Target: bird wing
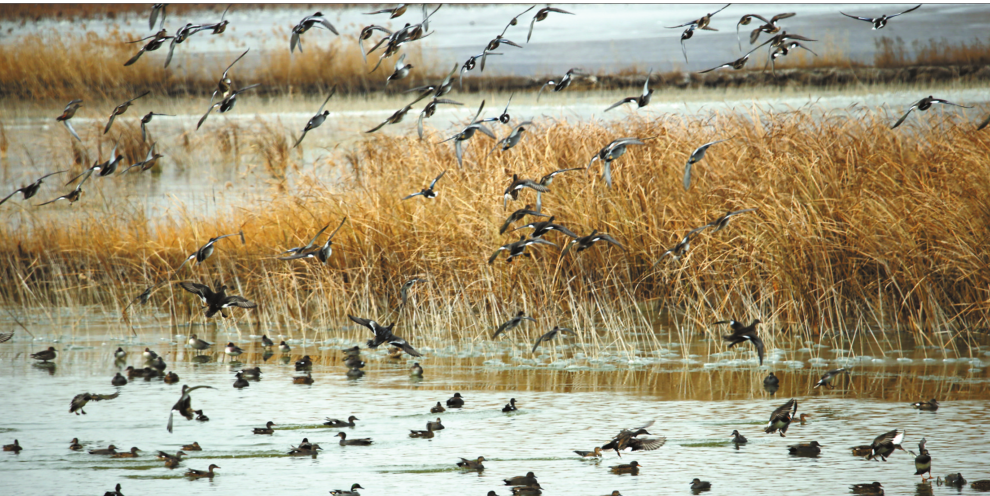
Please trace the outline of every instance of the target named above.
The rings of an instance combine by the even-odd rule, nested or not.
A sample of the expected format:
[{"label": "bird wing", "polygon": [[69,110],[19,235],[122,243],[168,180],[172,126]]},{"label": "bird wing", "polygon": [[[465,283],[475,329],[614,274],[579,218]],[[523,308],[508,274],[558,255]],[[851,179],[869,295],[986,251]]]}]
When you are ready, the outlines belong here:
[{"label": "bird wing", "polygon": [[624,249],[624,246],[612,237],[610,235],[603,233],[595,235],[597,236],[591,239],[595,241],[601,240],[619,247]]},{"label": "bird wing", "polygon": [[913,11],[917,9],[922,5],[920,4],[916,6],[900,13],[888,16],[886,17],[889,19],[896,17],[900,15],[908,13]]},{"label": "bird wing", "polygon": [[462,167],[463,151],[462,144],[462,140],[455,140],[454,142],[456,159],[457,157],[459,167]]},{"label": "bird wing", "polygon": [[354,322],[362,326],[366,327],[374,332],[374,330],[371,325],[372,320],[353,316],[352,314],[347,316]]},{"label": "bird wing", "polygon": [[789,411],[793,408],[795,413],[797,408],[797,401],[791,398],[788,402],[774,410],[771,415],[770,421],[772,422],[781,418]]},{"label": "bird wing", "polygon": [[67,119],[62,121],[62,122],[69,131],[77,140],[81,141],[81,139],[74,129],[72,125],[68,119]]},{"label": "bird wing", "polygon": [[531,22],[526,40],[527,43],[529,43],[531,38],[532,33],[538,16],[534,16]]},{"label": "bird wing", "polygon": [[226,79],[227,75],[227,74],[234,64],[246,55],[250,49],[249,47],[248,49],[235,59],[224,71],[221,79]]},{"label": "bird wing", "polygon": [[425,116],[425,110],[422,112],[420,112],[417,125],[418,135],[421,141],[423,138],[423,123]]},{"label": "bird wing", "polygon": [[222,103],[223,102],[218,102],[214,104],[213,104],[198,122],[197,125],[197,130],[198,130],[209,115],[215,108],[219,107]]},{"label": "bird wing", "polygon": [[487,263],[490,265],[495,261],[500,253],[505,249],[507,248],[503,247],[500,247],[499,249],[492,254]]},{"label": "bird wing", "polygon": [[207,286],[202,284],[189,281],[182,281],[178,283],[183,289],[206,300],[210,299],[214,296],[214,292]]},{"label": "bird wing", "polygon": [[614,104],[604,110],[603,112],[606,112],[627,103],[636,102],[639,97],[627,97]]},{"label": "bird wing", "polygon": [[401,338],[395,337],[391,340],[388,343],[401,349],[408,354],[415,357],[419,357],[423,355],[413,348],[408,342]]},{"label": "bird wing", "polygon": [[90,394],[90,401],[94,401],[111,400],[117,398],[119,395],[119,391],[112,394],[105,395],[95,394]]},{"label": "bird wing", "polygon": [[555,87],[556,83],[552,80],[548,80],[544,85],[543,84],[538,92],[537,102],[540,98],[546,86],[550,85],[554,85]]},{"label": "bird wing", "polygon": [[11,332],[7,333],[0,333],[0,344],[9,340],[13,337],[14,333],[12,330]]},{"label": "bird wing", "polygon": [[664,445],[667,439],[661,436],[662,437],[650,438],[634,438],[629,440],[628,445],[632,451],[638,451],[642,450],[646,451],[655,450]]},{"label": "bird wing", "polygon": [[840,15],[841,14],[850,18],[856,19],[858,20],[870,22],[874,22],[874,18],[863,17],[853,16],[840,11]]},{"label": "bird wing", "polygon": [[322,114],[322,113],[330,98],[335,94],[337,87],[335,84],[330,93],[319,109],[317,113],[318,114]]},{"label": "bird wing", "polygon": [[761,338],[755,334],[755,331],[752,336],[748,338],[752,341],[757,350],[760,364],[761,365],[763,364],[765,353],[765,346]]},{"label": "bird wing", "polygon": [[889,432],[882,434],[874,439],[872,445],[877,446],[882,443],[886,441],[892,441],[896,438],[899,433],[900,432],[896,429]]},{"label": "bird wing", "polygon": [[366,131],[366,133],[373,133],[379,130],[386,125],[390,123],[388,119],[382,123],[370,130]]},{"label": "bird wing", "polygon": [[[931,100],[933,103],[937,103],[945,105],[950,105],[959,107],[964,108],[973,108],[971,107],[962,105],[950,102],[946,100],[936,98]],[[802,48],[804,48],[803,45]]]},{"label": "bird wing", "polygon": [[257,304],[243,297],[236,295],[232,295],[225,298],[222,307],[229,307],[234,306],[242,308],[256,308]]},{"label": "bird wing", "polygon": [[446,172],[446,170],[442,172],[431,182],[429,189],[433,189],[439,179],[443,177],[443,176]]},{"label": "bird wing", "polygon": [[694,20],[687,23],[681,25],[673,26],[669,26],[665,27],[670,29],[683,27],[694,25],[697,23],[697,20]]},{"label": "bird wing", "polygon": [[910,107],[901,118],[896,121],[894,125],[892,125],[891,129],[895,129],[903,123],[912,111],[913,111],[918,107],[918,103],[916,103]]},{"label": "bird wing", "polygon": [[988,114],[987,118],[982,121],[977,128],[977,131],[981,130],[990,125],[990,114]]},{"label": "bird wing", "polygon": [[690,178],[692,166],[694,162],[690,159],[686,162],[683,179],[683,185],[686,192],[690,186]]},{"label": "bird wing", "polygon": [[402,198],[403,201],[420,195],[424,195],[426,194],[422,191],[416,193],[414,193]]},{"label": "bird wing", "polygon": [[546,340],[552,339],[556,334],[557,330],[553,330],[549,332],[540,336],[535,343],[532,349],[531,353],[535,353],[536,350],[541,343]]},{"label": "bird wing", "polygon": [[[22,192],[24,188],[21,188],[16,190],[1,200],[0,201],[0,206],[10,198],[18,193]],[[506,226],[508,225],[508,221],[507,220]]]}]

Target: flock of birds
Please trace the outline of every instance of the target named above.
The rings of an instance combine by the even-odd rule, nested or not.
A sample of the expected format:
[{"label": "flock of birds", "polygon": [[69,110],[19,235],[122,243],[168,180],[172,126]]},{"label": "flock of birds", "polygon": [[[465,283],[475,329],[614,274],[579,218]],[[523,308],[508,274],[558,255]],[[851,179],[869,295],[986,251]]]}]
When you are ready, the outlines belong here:
[{"label": "flock of birds", "polygon": [[[87,403],[117,399],[128,380],[161,378],[166,383],[179,382],[174,372],[164,373],[166,365],[161,356],[146,347],[142,354],[145,368],[126,367],[127,379],[119,371],[110,382],[118,389],[112,394],[82,393],[71,399],[69,413],[84,414]],[[932,456],[923,437],[918,443],[918,453],[902,448],[905,431],[896,429],[879,435],[869,443],[849,448],[854,456],[885,461],[897,451],[908,451],[914,455],[915,475],[922,475],[922,482],[932,479]],[[609,451],[622,458],[622,453],[657,450],[666,444],[667,438],[649,433],[655,420],[638,427],[623,429],[602,445],[589,450],[574,450],[580,459],[599,461]],[[793,421],[804,425],[811,415],[804,413],[798,416],[798,400],[790,399],[771,413],[763,432],[784,437]],[[210,421],[203,410],[193,408],[191,392],[202,389],[216,389],[208,385],[191,386],[184,384],[178,399],[170,411],[166,430],[173,433],[173,414],[177,412],[188,420]],[[375,331],[375,338],[367,343],[370,349],[387,342],[395,346],[389,358],[401,358],[402,353],[420,356],[412,347],[372,321],[351,316],[352,320]],[[543,490],[533,471],[525,475],[505,479],[504,484],[511,487],[512,495],[539,496]],[[343,348],[343,364],[349,368],[347,376],[355,379],[364,376],[360,347]],[[759,321],[745,327],[733,321],[727,321],[736,331],[726,338],[733,342],[753,341],[762,354],[762,344],[754,330]],[[189,451],[203,451],[198,441],[184,446],[173,455],[159,450],[156,455],[170,469],[178,468]],[[818,457],[824,447],[816,440],[787,446],[788,454],[801,457]],[[116,458],[135,458],[143,456],[137,446],[123,452],[111,443],[107,448],[89,449],[89,454]],[[233,387],[240,389],[251,386],[249,380],[259,381],[263,372],[259,366],[240,369],[236,372]],[[313,385],[311,358],[307,355],[295,362],[295,370],[306,374],[293,377],[295,384]],[[432,439],[445,427],[440,416],[434,421],[428,421],[425,430],[409,430],[409,438]],[[286,455],[316,457],[323,448],[304,437],[299,445],[292,446]],[[457,391],[444,404],[439,401],[429,409],[431,414],[441,414],[450,409],[462,409],[467,400]],[[852,484],[851,491],[856,494],[883,495],[885,490],[880,482]],[[460,457],[455,466],[467,471],[484,471],[484,455],[471,458]],[[346,420],[329,418],[321,425],[327,428],[356,428],[359,418],[351,414]],[[339,446],[370,446],[374,439],[348,437],[345,431],[338,431]],[[638,475],[643,466],[634,461],[608,467],[611,473]],[[835,379],[850,371],[841,368],[826,372],[814,386],[833,388]],[[213,478],[220,467],[211,463],[205,470],[187,469],[185,476],[192,479]],[[42,365],[50,365],[58,356],[54,346],[30,355]],[[533,318],[520,313],[497,329],[493,338]],[[951,487],[963,487],[967,482],[960,472],[935,480]],[[772,372],[763,380],[763,388],[772,395],[780,388],[780,379]],[[188,337],[187,347],[200,352],[214,346],[193,335]],[[941,407],[937,399],[911,404],[917,410],[935,412]],[[272,435],[278,430],[275,421],[266,421],[265,426],[251,429],[255,435]],[[711,483],[695,477],[689,488],[696,494],[712,489]],[[273,354],[274,341],[263,335],[260,344],[266,359]],[[233,343],[229,343],[222,352],[234,359],[245,352]],[[119,347],[113,354],[117,367],[123,367],[129,354]],[[332,490],[331,494],[358,496],[357,489],[364,489],[358,482],[348,490]],[[729,435],[736,448],[749,440],[736,429]],[[418,362],[408,370],[414,380],[422,379],[424,371]],[[516,399],[512,398],[500,411],[510,414],[519,410]],[[3,446],[3,451],[18,453],[25,448],[15,439],[13,443]],[[990,490],[990,480],[978,480],[969,484],[973,489]],[[82,451],[86,448],[76,437],[69,444],[69,450]],[[284,355],[292,351],[283,340],[277,348]],[[118,483],[115,490],[106,492],[104,496],[121,496],[121,487]],[[10,339],[10,335],[0,336],[0,342]],[[487,496],[497,496],[496,491],[490,491]],[[618,490],[612,496],[621,496]]]},{"label": "flock of birds", "polygon": [[[512,213],[501,226],[500,234],[531,228],[530,234],[499,247],[487,261],[490,265],[505,251],[508,263],[519,257],[530,257],[527,246],[559,246],[543,237],[553,231],[569,238],[561,257],[573,247],[579,253],[601,241],[625,249],[615,237],[595,230],[583,237],[542,212],[542,194],[549,193],[553,178],[561,173],[590,169],[596,161],[602,162],[602,180],[612,187],[611,164],[633,147],[656,137],[622,137],[607,144],[592,156],[587,167],[555,170],[537,180],[514,176],[503,194],[504,207],[528,188],[536,193],[535,207],[528,204]],[[467,126],[445,141],[453,141],[458,167],[463,166],[464,146],[478,133],[497,141],[493,151],[507,152],[520,143],[532,121],[511,122],[511,96],[499,116],[483,117],[484,100]],[[756,49],[769,45],[768,64],[796,49],[812,50],[801,43],[816,40],[784,31],[780,22],[796,15],[784,12],[768,19],[756,14],[746,14],[737,23],[737,32],[757,19],[763,23],[749,34],[752,45],[764,34],[772,36],[739,59],[701,72],[705,73],[723,68],[742,69]],[[431,35],[429,19],[440,7],[429,13],[423,4],[423,21],[394,31],[378,25],[363,27],[358,38],[364,58],[382,48],[375,70],[387,59],[399,54],[403,46]],[[146,42],[124,66],[135,64],[145,52],[154,52],[170,42],[165,67],[170,64],[176,47],[200,32],[222,35],[229,23],[226,9],[218,23],[186,24],[170,36],[165,28],[166,4],[155,4],[149,22],[151,31],[160,17],[159,31],[136,42]],[[449,99],[457,64],[438,84],[409,89],[420,95],[367,133],[401,122],[417,102],[430,99],[419,115],[418,132],[423,137],[423,120],[432,116],[440,105],[464,105]],[[227,294],[227,285],[217,284],[215,288],[192,281],[180,281],[178,286],[201,299],[207,319],[235,307],[249,309],[258,305],[242,296]],[[652,422],[638,428],[621,430],[611,441],[591,451],[575,451],[580,457],[601,458],[603,451],[647,451],[659,449],[667,439],[647,436]],[[236,86],[229,73],[250,49],[234,59],[221,75],[207,111],[197,124],[197,130],[214,110],[224,113],[234,108],[238,94],[260,85]],[[95,174],[99,177],[113,176],[125,158],[117,152],[118,139],[107,161],[98,161],[65,184],[78,182],[72,191],[40,205],[66,200],[71,204],[81,199],[83,184]],[[397,354],[423,356],[409,342],[393,333],[395,322],[385,327],[374,320],[350,315],[350,319],[374,333],[366,346],[394,345]],[[505,36],[533,7],[512,18],[503,31],[460,67],[460,78],[477,67],[484,71],[488,56],[498,56],[500,47],[524,48]],[[324,226],[306,245],[285,250],[279,258],[287,261],[314,258],[325,264],[332,254],[332,240],[347,220],[346,216],[321,246],[316,243],[331,224]],[[238,236],[244,244],[244,232],[216,236],[183,260],[170,276],[156,281],[130,303],[146,303],[155,289],[167,283],[189,262],[200,264],[210,257],[218,240]],[[668,256],[675,260],[687,253],[692,239],[710,227],[714,233],[724,229],[733,217],[756,210],[751,208],[731,212],[689,232],[661,256],[654,267]],[[127,379],[120,372],[111,380],[114,386],[126,384],[128,378],[158,378],[174,383],[180,379],[174,372],[164,373],[165,361],[146,348],[147,367],[127,369]],[[722,321],[732,332],[723,338],[730,346],[752,342],[762,365],[766,348],[756,330],[758,318],[748,326],[734,320]],[[853,448],[854,453],[883,461],[902,445],[904,431],[894,430],[877,437],[871,444]],[[140,119],[143,142],[150,142],[145,160],[133,162],[119,173],[150,170],[164,156],[157,152],[149,127],[153,117],[168,115],[151,111]],[[340,34],[321,12],[305,17],[291,29],[290,51],[303,50],[302,35],[314,28]],[[174,411],[189,420],[207,421],[209,417],[191,406],[191,392],[208,386],[182,386],[181,396],[170,412],[167,430],[172,433]],[[792,399],[773,412],[764,432],[784,435],[797,412],[797,401]],[[686,42],[698,31],[716,31],[711,20],[726,7],[672,28],[687,28],[679,39],[687,62]],[[690,188],[692,166],[701,161],[711,146],[730,141],[732,137],[704,143],[691,153],[685,165],[683,187]],[[547,87],[558,93],[587,73],[575,67],[558,79],[551,79],[539,88],[538,100]],[[542,492],[534,474],[507,479],[515,494],[536,495]],[[649,72],[641,94],[619,100],[605,112],[630,103],[641,109],[650,103],[652,92]],[[86,403],[116,399],[121,391],[106,395],[85,393],[72,398],[70,413],[81,414]],[[536,23],[574,13],[548,6],[537,11],[530,21],[526,42],[531,41]],[[294,146],[325,122],[330,113],[326,108],[335,88],[308,122]],[[971,108],[929,96],[913,104],[892,127],[899,127],[914,110],[924,111],[937,104]],[[79,99],[71,101],[57,119],[75,139],[82,141],[70,122],[83,103]],[[384,85],[407,78],[414,68],[401,53]],[[61,170],[47,174],[6,196],[0,205],[19,192],[25,200],[35,196],[45,178],[69,171]],[[114,107],[103,132],[110,132],[115,120],[150,92],[146,91]],[[931,474],[931,456],[922,438],[915,461],[917,475]],[[359,348],[345,350],[349,378],[363,376]],[[420,191],[401,198],[434,199],[445,169]],[[492,339],[534,319],[520,312],[497,328]],[[789,446],[791,454],[816,457],[822,446],[815,441]],[[533,354],[541,344],[576,331],[556,325],[534,342]],[[874,29],[882,29],[890,19],[917,10],[920,5],[897,14],[872,18],[843,15],[872,23]],[[237,371],[234,387],[249,387],[248,380],[260,377],[260,367]],[[295,365],[307,374],[293,379],[298,384],[313,384],[308,355]],[[320,447],[305,440],[288,454],[315,456]],[[411,431],[410,437],[431,438],[443,427],[439,418],[423,431]],[[881,483],[854,485],[853,492],[860,494],[884,494]],[[484,470],[484,456],[462,460],[456,465],[469,470]],[[112,446],[89,453],[119,457],[136,457],[138,449],[120,453]],[[611,467],[614,473],[639,473],[640,465],[636,461]],[[485,124],[489,122],[509,126],[509,134],[500,140]],[[832,379],[848,371],[840,369],[826,373],[815,387],[831,387]],[[159,457],[174,469],[185,454],[182,450],[174,456],[159,451]],[[407,5],[371,12],[396,18],[406,13]],[[54,346],[31,356],[46,363],[57,358]],[[371,439],[349,439],[340,431],[340,445],[371,445]],[[213,464],[206,470],[189,470],[185,475],[195,478],[215,476]],[[192,335],[187,345],[199,351],[213,345]],[[328,418],[327,427],[353,427],[355,416],[345,421]],[[378,31],[384,36],[366,53],[362,44]],[[446,402],[449,408],[461,408],[465,402],[458,392]],[[776,391],[779,381],[772,372],[763,383],[768,390]],[[231,341],[223,351],[234,358],[244,352]],[[695,478],[690,489],[703,492],[712,485]],[[921,410],[937,410],[937,400],[913,405]],[[333,494],[358,495],[359,483]],[[527,217],[544,218],[513,229],[508,228]],[[403,305],[408,291],[419,279],[412,279],[402,286]],[[2,449],[16,452],[23,448],[16,441]],[[274,423],[270,422],[257,434],[272,434]],[[734,430],[733,442],[746,443],[746,438]],[[965,483],[961,476],[945,481],[953,486]],[[410,372],[421,377],[423,368],[416,362]],[[517,409],[513,398],[503,411],[511,412]],[[990,481],[976,481],[972,487],[990,487]],[[265,336],[262,343],[268,350],[275,345]],[[202,449],[196,443],[182,448],[186,451]],[[290,351],[284,340],[278,347],[284,354]],[[121,348],[115,355],[121,361],[127,354]],[[438,401],[432,413],[445,411]],[[83,449],[75,439],[69,449]],[[120,495],[120,485],[107,495]],[[0,335],[0,342],[10,339],[10,335]],[[990,116],[979,128],[990,123]]]}]

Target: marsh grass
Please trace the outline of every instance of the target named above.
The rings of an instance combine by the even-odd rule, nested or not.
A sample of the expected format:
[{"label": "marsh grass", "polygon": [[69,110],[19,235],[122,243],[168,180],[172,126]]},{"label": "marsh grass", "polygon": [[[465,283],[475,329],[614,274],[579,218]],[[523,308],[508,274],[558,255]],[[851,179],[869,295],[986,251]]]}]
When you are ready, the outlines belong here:
[{"label": "marsh grass", "polygon": [[[19,225],[0,225],[0,303],[35,313],[71,328],[87,317],[63,309],[82,308],[124,324],[152,321],[174,325],[204,322],[198,301],[174,285],[158,289],[148,306],[135,305],[122,314],[129,301],[158,279],[222,282],[260,305],[255,311],[235,310],[233,323],[278,327],[302,339],[366,338],[366,331],[350,323],[347,313],[400,323],[395,332],[423,346],[472,346],[488,342],[494,327],[521,309],[540,321],[515,330],[511,339],[530,342],[555,325],[574,328],[579,335],[545,343],[536,355],[567,358],[579,352],[595,358],[605,348],[632,354],[691,341],[700,333],[714,339],[725,330],[711,325],[716,320],[762,318],[768,350],[797,338],[852,350],[852,338],[877,340],[876,330],[908,331],[923,345],[949,348],[990,323],[989,270],[990,209],[985,202],[990,185],[990,138],[954,113],[921,112],[898,130],[889,130],[890,118],[862,110],[847,116],[804,109],[790,112],[713,113],[703,117],[634,117],[610,125],[545,121],[508,153],[486,155],[494,142],[479,136],[467,143],[464,168],[458,168],[451,144],[405,136],[375,135],[334,156],[340,179],[331,184],[296,167],[287,134],[279,122],[265,122],[261,131],[220,131],[189,142],[190,156],[215,147],[263,166],[275,183],[269,199],[239,203],[226,214],[207,218],[184,210],[162,219],[108,201],[112,186],[104,181],[74,207],[59,207],[59,215],[26,214]],[[582,166],[606,143],[620,136],[656,137],[613,163],[614,187],[606,188],[599,167],[558,176],[543,200],[545,210],[581,236],[596,228],[617,238],[626,249],[601,245],[561,258],[559,249],[544,246],[529,250],[534,257],[485,264],[489,254],[521,233],[497,234],[508,213],[535,200],[529,190],[503,210],[501,194],[515,172],[532,179],[559,168]],[[275,260],[280,251],[305,244],[325,223],[335,226],[346,216],[329,262]],[[652,265],[687,232],[729,211],[752,207],[760,210],[738,217],[724,231],[701,233],[685,257]],[[173,275],[170,271],[211,236],[244,230],[247,244],[231,238],[219,242],[212,258]],[[688,154],[701,143],[730,136],[733,140],[714,146],[694,169],[691,189],[685,192],[680,181]],[[424,186],[445,169],[435,200],[399,200]],[[399,288],[414,276],[425,279],[411,288],[409,305],[400,308]],[[562,246],[569,239],[551,234],[547,237]],[[725,351],[716,338],[710,351]]]}]

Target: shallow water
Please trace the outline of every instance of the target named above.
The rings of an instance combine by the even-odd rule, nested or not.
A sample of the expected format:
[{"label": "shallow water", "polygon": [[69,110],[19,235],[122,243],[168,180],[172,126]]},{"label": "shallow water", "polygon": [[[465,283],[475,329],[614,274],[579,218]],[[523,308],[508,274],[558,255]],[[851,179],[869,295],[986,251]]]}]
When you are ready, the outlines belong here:
[{"label": "shallow water", "polygon": [[[319,342],[292,340],[293,354],[265,357],[249,332],[227,334],[197,327],[196,332],[218,342],[235,340],[247,350],[236,365],[214,349],[206,363],[196,363],[182,336],[143,329],[139,338],[121,339],[94,332],[54,343],[60,354],[53,367],[40,367],[26,356],[52,344],[45,337],[34,342],[20,330],[16,339],[0,346],[0,370],[7,388],[0,439],[6,445],[16,438],[26,447],[20,454],[0,453],[5,494],[98,494],[121,482],[124,494],[178,491],[242,494],[254,486],[319,494],[359,482],[365,495],[388,494],[422,495],[508,493],[500,480],[534,471],[546,493],[652,495],[662,488],[686,494],[692,477],[712,481],[712,494],[802,494],[814,487],[817,494],[847,494],[848,484],[881,481],[889,494],[919,494],[911,455],[898,451],[885,463],[853,457],[847,450],[895,427],[906,430],[905,449],[915,449],[920,437],[927,437],[936,475],[960,471],[970,480],[990,477],[987,418],[990,394],[990,350],[985,343],[955,354],[911,345],[881,354],[865,345],[837,351],[830,346],[798,341],[773,349],[761,368],[750,350],[706,354],[710,342],[665,343],[657,353],[622,354],[614,350],[586,358],[578,345],[559,342],[532,357],[521,335],[494,344],[470,342],[458,347],[422,344],[425,380],[410,379],[407,371],[412,359],[389,360],[384,350],[363,350],[366,377],[356,380],[345,379],[340,349],[358,343],[363,334],[346,332]],[[127,364],[142,365],[141,351],[146,346],[166,355],[167,364],[183,379],[178,385],[137,379],[120,388],[120,398],[87,404],[87,416],[70,415],[66,404],[78,392],[113,393],[110,378],[120,369],[111,356],[118,344],[130,353]],[[638,426],[655,418],[651,433],[669,438],[661,449],[616,457],[610,453],[599,463],[580,460],[570,451],[603,445],[621,428]],[[212,420],[203,423],[177,418],[173,435],[164,430],[170,406],[178,399],[181,384],[215,386],[193,392],[193,407],[203,409]],[[813,415],[805,425],[794,423],[785,438],[761,432],[770,412],[791,397],[799,399],[799,412]],[[341,447],[335,442],[338,429],[320,427],[324,417],[342,418],[358,416],[357,427],[342,429],[351,437],[372,437],[371,447]],[[138,459],[114,459],[66,449],[74,436],[90,450],[114,444],[124,451],[134,445],[143,450]],[[171,471],[153,457],[158,450],[172,452],[195,440],[204,447]],[[293,362],[305,353],[314,357],[313,386],[292,385]],[[842,364],[853,369],[851,377],[839,377],[833,390],[810,388],[822,371]],[[233,370],[260,365],[264,378],[243,390],[232,389]],[[825,445],[818,459],[788,456],[786,445],[813,440]],[[304,436],[325,448],[317,458],[284,456]],[[466,408],[431,415],[429,408],[458,390],[465,396]],[[407,434],[439,416],[446,427],[432,440],[410,439]],[[182,478],[186,468],[205,469],[211,462],[222,467],[213,481]],[[487,459],[483,473],[459,471],[453,462],[481,455]],[[636,460],[643,466],[638,476],[610,474],[607,467]],[[933,396],[943,403],[938,412],[917,412],[908,403]],[[768,370],[776,370],[783,385],[773,398],[761,386]],[[272,420],[277,424],[274,436],[254,435],[250,430]],[[751,440],[737,449],[728,440],[733,428]],[[506,415],[499,410],[513,396],[521,411]],[[934,486],[935,495],[958,491]]]}]

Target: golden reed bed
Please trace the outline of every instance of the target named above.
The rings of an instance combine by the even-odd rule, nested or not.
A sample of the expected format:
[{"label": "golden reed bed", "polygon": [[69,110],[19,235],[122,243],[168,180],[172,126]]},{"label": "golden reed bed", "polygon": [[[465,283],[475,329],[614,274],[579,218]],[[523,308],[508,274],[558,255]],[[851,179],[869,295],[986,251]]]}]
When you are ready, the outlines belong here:
[{"label": "golden reed bed", "polygon": [[[894,131],[888,119],[866,112],[848,116],[804,110],[786,113],[716,114],[702,118],[632,118],[609,127],[542,120],[511,152],[487,154],[494,142],[477,135],[468,145],[463,169],[459,169],[450,143],[436,144],[440,135],[421,142],[414,136],[372,136],[337,160],[345,179],[333,186],[305,177],[289,191],[273,190],[271,202],[243,204],[222,218],[199,220],[195,216],[153,220],[119,209],[108,211],[90,195],[58,217],[28,216],[22,226],[0,225],[0,304],[59,314],[61,308],[90,305],[116,320],[131,299],[212,236],[243,230],[247,241],[222,240],[210,260],[171,279],[223,281],[260,305],[255,311],[234,310],[239,321],[297,330],[332,331],[349,324],[346,313],[399,322],[405,338],[487,339],[496,325],[521,308],[541,321],[516,332],[533,337],[557,324],[578,329],[582,343],[597,347],[656,340],[654,333],[628,334],[661,320],[679,332],[720,332],[709,324],[727,318],[764,320],[767,345],[780,336],[807,335],[848,336],[857,331],[882,328],[912,331],[925,344],[948,345],[958,334],[987,329],[990,311],[990,134],[956,114],[920,113]],[[535,198],[529,189],[505,210],[501,198],[513,172],[532,179],[559,168],[583,167],[600,147],[621,136],[656,137],[613,163],[615,185],[608,189],[600,178],[600,161],[590,170],[559,175],[543,199],[545,211],[581,236],[596,228],[617,238],[627,250],[603,245],[561,258],[559,249],[547,246],[531,249],[535,258],[485,263],[494,250],[520,234],[497,234],[506,215]],[[335,239],[330,263],[275,260],[280,251],[306,243],[325,223],[336,226],[345,215],[349,219]],[[739,216],[722,232],[701,234],[681,261],[666,260],[651,271],[656,259],[689,231],[729,211],[751,207],[759,211]],[[171,285],[153,294],[149,307],[167,312],[172,323],[203,320],[198,300]],[[695,166],[690,191],[682,187],[683,164],[693,149],[704,142],[728,137]],[[436,200],[399,199],[422,188],[445,169]],[[412,287],[409,306],[399,309],[399,287],[413,276],[426,280]],[[286,130],[270,129],[270,147],[285,149],[289,143]],[[148,305],[129,308],[127,320],[149,319]],[[547,235],[560,246],[568,240],[560,234]],[[280,154],[291,163],[299,155]]]}]

